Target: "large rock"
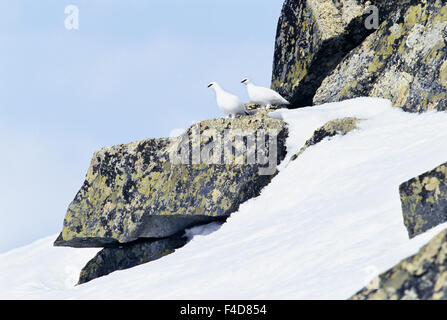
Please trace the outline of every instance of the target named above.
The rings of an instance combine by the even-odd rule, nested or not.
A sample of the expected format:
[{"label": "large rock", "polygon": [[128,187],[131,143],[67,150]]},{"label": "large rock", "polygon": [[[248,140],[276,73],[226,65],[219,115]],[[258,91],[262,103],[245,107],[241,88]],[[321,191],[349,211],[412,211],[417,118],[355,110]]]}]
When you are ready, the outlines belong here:
[{"label": "large rock", "polygon": [[287,130],[284,122],[269,118],[264,110],[252,116],[235,119],[219,119],[203,121],[190,127],[183,136],[171,139],[150,139],[132,143],[105,148],[95,153],[83,185],[68,209],[64,222],[64,228],[54,245],[61,246],[86,247],[100,247],[132,242],[142,238],[165,238],[192,226],[225,219],[245,201],[258,195],[261,189],[269,183],[276,172],[276,166],[286,155],[285,141]]},{"label": "large rock", "polygon": [[432,1],[401,1],[391,2],[395,7],[382,24],[379,29],[367,38],[361,45],[347,55],[331,74],[323,81],[313,100],[314,104],[339,101],[362,96],[372,96],[390,99],[394,106],[412,112],[420,112],[433,109],[441,111],[446,110],[447,88],[447,7],[446,0],[436,0]]},{"label": "large rock", "polygon": [[412,300],[416,299],[425,300],[431,299],[438,300],[447,300],[447,229],[434,238],[415,255],[406,259],[388,271],[382,274],[368,285],[352,297],[353,300]]},{"label": "large rock", "polygon": [[374,29],[365,27],[365,22],[372,12],[368,10],[371,4],[379,5],[381,11],[379,17],[381,21],[385,20],[392,5],[386,1],[342,0],[337,1],[329,0],[286,0],[278,23],[274,59],[272,81],[272,88],[280,93],[291,102],[292,108],[312,105],[312,99],[324,78],[329,75],[349,52],[360,44]]},{"label": "large rock", "polygon": [[104,248],[91,260],[87,264],[82,270],[80,276],[78,284],[82,284],[111,273],[118,270],[123,270],[156,260],[174,252],[177,249],[185,245],[188,240],[180,235],[176,235],[168,238],[153,240],[141,240],[131,243],[109,248]]},{"label": "large rock", "polygon": [[447,162],[433,170],[423,174],[404,183],[400,187],[400,193],[404,222],[409,234],[410,238],[422,233],[442,223],[447,222]]}]

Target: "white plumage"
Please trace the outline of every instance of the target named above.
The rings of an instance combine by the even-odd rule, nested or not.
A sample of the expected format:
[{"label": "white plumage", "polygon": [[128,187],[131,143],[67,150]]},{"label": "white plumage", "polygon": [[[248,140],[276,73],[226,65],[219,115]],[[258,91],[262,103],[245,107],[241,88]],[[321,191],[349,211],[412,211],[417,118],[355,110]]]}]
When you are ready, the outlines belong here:
[{"label": "white plumage", "polygon": [[290,103],[278,93],[272,89],[258,86],[254,85],[249,79],[245,79],[240,83],[246,84],[249,97],[252,102],[258,105],[269,107],[274,106],[289,105]]},{"label": "white plumage", "polygon": [[223,90],[217,82],[212,82],[207,86],[212,88],[216,91],[216,96],[217,104],[224,114],[231,118],[237,115],[244,115],[248,114],[246,110],[245,105],[238,97]]}]

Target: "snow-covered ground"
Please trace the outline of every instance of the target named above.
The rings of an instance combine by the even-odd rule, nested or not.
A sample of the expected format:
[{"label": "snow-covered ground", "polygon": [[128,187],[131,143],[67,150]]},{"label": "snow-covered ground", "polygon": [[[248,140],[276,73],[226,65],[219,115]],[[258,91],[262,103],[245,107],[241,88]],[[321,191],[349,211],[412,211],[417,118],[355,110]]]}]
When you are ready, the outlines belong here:
[{"label": "snow-covered ground", "polygon": [[81,268],[99,249],[53,248],[52,243],[56,235],[19,249],[0,255],[0,298],[83,299],[99,298],[118,299],[346,299],[367,284],[376,274],[386,270],[408,256],[415,253],[437,233],[447,226],[442,225],[410,241],[403,223],[398,188],[401,183],[447,161],[447,113],[431,112],[419,115],[406,113],[392,107],[387,100],[362,98],[343,102],[296,110],[278,111],[273,117],[282,117],[291,126],[288,144],[289,156],[300,149],[316,128],[333,119],[348,116],[364,118],[359,129],[343,137],[338,136],[310,148],[299,158],[288,166],[282,165],[280,173],[258,198],[248,201],[216,232],[206,235],[197,235],[187,246],[160,260],[106,276],[81,286],[74,286]]}]

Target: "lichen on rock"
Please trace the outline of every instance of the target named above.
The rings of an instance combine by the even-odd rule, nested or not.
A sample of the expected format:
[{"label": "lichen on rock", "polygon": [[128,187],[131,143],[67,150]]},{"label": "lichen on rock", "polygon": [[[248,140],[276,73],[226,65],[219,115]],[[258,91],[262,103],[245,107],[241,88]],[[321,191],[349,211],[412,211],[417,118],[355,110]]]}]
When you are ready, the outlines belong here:
[{"label": "lichen on rock", "polygon": [[[83,185],[68,209],[61,234],[54,244],[60,246],[89,247],[100,247],[132,242],[142,238],[166,238],[192,226],[226,219],[230,214],[236,211],[241,203],[259,194],[260,190],[270,182],[276,171],[276,166],[285,156],[286,151],[285,144],[287,129],[284,122],[269,118],[266,111],[259,111],[256,115],[232,119],[217,119],[203,121],[192,126],[180,137],[168,139],[149,139],[128,144],[108,147],[95,153]],[[268,174],[260,173],[272,164],[275,171]],[[264,158],[271,161],[263,163]]]},{"label": "lichen on rock", "polygon": [[330,75],[325,78],[313,99],[313,104],[319,104],[338,101],[363,96],[370,96],[390,99],[394,106],[410,112],[420,112],[430,110],[444,111],[447,107],[446,101],[447,95],[447,70],[445,62],[447,58],[447,4],[445,0],[413,1],[391,2],[394,8],[377,31],[372,34],[359,46],[347,55]]},{"label": "lichen on rock", "polygon": [[336,1],[328,0],[286,0],[278,23],[274,59],[272,81],[272,88],[280,93],[291,102],[292,108],[312,105],[312,99],[324,78],[329,75],[349,52],[356,47],[370,34],[376,30],[365,28],[364,24],[368,16],[368,8],[375,4],[381,8],[380,21],[386,20],[390,5],[384,1],[345,0]]},{"label": "lichen on rock", "polygon": [[357,118],[351,117],[345,118],[332,120],[328,122],[324,125],[315,131],[313,135],[310,139],[306,141],[305,145],[300,149],[300,151],[291,157],[290,161],[294,161],[310,147],[317,144],[323,140],[327,138],[339,135],[343,136],[352,131],[356,129],[358,122],[362,120]]},{"label": "lichen on rock", "polygon": [[422,233],[442,223],[447,222],[447,162],[430,171],[408,181],[399,186],[404,222],[410,238]]},{"label": "lichen on rock", "polygon": [[447,229],[435,237],[415,255],[404,260],[375,279],[371,281],[369,285],[350,298],[354,300],[426,300],[430,299],[435,300],[447,300]]}]

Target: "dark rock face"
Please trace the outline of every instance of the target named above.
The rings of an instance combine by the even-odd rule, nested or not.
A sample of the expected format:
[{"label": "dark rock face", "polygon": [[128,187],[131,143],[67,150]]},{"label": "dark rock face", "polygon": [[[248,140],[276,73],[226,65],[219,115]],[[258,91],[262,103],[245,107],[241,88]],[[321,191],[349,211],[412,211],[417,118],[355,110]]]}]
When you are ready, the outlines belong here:
[{"label": "dark rock face", "polygon": [[152,139],[105,148],[95,153],[83,185],[68,209],[64,222],[64,229],[54,245],[80,247],[101,247],[133,242],[141,238],[166,238],[193,226],[226,219],[230,214],[238,209],[240,204],[258,195],[261,189],[268,184],[276,173],[276,166],[286,155],[285,140],[288,132],[283,121],[270,119],[265,111],[260,111],[256,115],[233,119],[219,119],[203,121],[189,128],[183,136],[171,139]]},{"label": "dark rock face", "polygon": [[390,2],[393,8],[378,30],[371,35],[359,46],[348,54],[322,83],[313,99],[313,104],[319,104],[344,100],[361,96],[369,96],[390,99],[394,106],[410,112],[421,112],[429,110],[445,111],[447,107],[447,2],[443,0],[431,1],[402,1]]},{"label": "dark rock face", "polygon": [[118,270],[122,270],[130,268],[162,258],[162,257],[172,253],[186,244],[187,240],[180,235],[176,235],[171,237],[163,239],[142,239],[132,243],[121,245],[116,247],[106,248],[102,250],[91,260],[87,264],[82,270],[78,284],[82,284],[111,273]]},{"label": "dark rock face", "polygon": [[440,224],[447,222],[447,162],[433,170],[423,174],[404,183],[400,187],[400,193],[404,222],[410,238],[412,238]]},{"label": "dark rock face", "polygon": [[376,30],[365,28],[365,21],[371,13],[369,9],[371,4],[376,5],[380,8],[379,21],[385,20],[391,9],[391,5],[384,1],[342,0],[338,1],[326,0],[286,0],[278,23],[274,59],[272,81],[272,88],[280,93],[291,102],[291,108],[303,107],[312,105],[314,95],[324,79],[330,74],[350,51],[359,45],[370,34]]},{"label": "dark rock face", "polygon": [[350,117],[345,118],[332,120],[327,123],[323,126],[315,131],[313,135],[310,139],[306,141],[305,145],[302,147],[298,153],[292,156],[290,161],[294,161],[310,147],[317,144],[327,138],[333,137],[337,135],[345,135],[350,132],[356,129],[358,123],[361,119]]},{"label": "dark rock face", "polygon": [[402,261],[397,265],[373,280],[368,287],[364,288],[350,299],[357,300],[412,300],[416,299],[425,300],[431,299],[438,300],[447,300],[447,229],[438,235],[422,248],[419,253]]},{"label": "dark rock face", "polygon": [[[373,1],[349,0],[331,1],[302,0],[286,0],[279,20],[277,32],[272,80],[272,88],[279,92],[291,102],[293,108],[340,101],[357,97],[368,96],[390,99],[394,106],[410,112],[421,112],[429,110],[443,111],[447,109],[447,0],[421,1],[406,0],[396,1],[377,0]],[[370,5],[376,6],[379,11],[379,29],[367,29],[365,23],[371,16]]]}]

